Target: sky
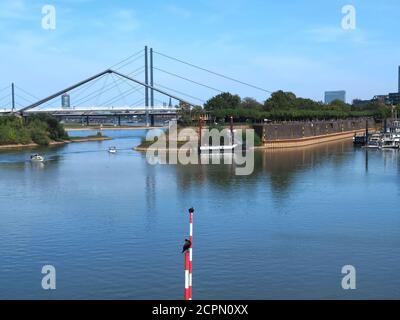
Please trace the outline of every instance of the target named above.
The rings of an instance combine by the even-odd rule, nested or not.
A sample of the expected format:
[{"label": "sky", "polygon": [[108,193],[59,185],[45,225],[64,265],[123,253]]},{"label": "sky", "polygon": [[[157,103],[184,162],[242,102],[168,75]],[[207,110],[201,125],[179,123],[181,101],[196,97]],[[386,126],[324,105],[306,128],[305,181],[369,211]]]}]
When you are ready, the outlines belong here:
[{"label": "sky", "polygon": [[[370,99],[373,95],[397,91],[397,78],[400,61],[400,20],[398,16],[400,5],[399,0],[345,0],[341,1],[293,0],[213,0],[179,1],[157,0],[150,1],[52,0],[42,1],[0,0],[0,89],[13,82],[36,97],[44,97],[112,66],[147,45],[157,51],[255,85],[269,91],[293,91],[296,95],[322,101],[326,90],[346,90],[348,103],[355,98]],[[270,96],[267,92],[238,84],[189,67],[156,54],[154,63],[157,68],[178,74],[222,91],[226,91],[263,101]],[[206,100],[219,92],[192,84],[155,70],[155,82],[184,93],[201,101]],[[42,28],[42,8],[46,5],[53,5],[56,10],[56,23],[54,31]],[[355,29],[345,29],[341,26],[344,15],[341,8],[351,4],[355,10]],[[144,65],[143,58],[123,68],[124,73],[128,73]],[[28,101],[20,100],[18,104],[23,105]]]}]

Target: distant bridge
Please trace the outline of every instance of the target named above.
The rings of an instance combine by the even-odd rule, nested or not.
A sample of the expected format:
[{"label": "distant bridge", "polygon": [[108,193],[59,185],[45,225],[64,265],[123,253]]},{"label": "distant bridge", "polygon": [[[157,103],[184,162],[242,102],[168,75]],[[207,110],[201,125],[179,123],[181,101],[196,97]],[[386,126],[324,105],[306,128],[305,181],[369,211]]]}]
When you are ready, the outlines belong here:
[{"label": "distant bridge", "polygon": [[[140,50],[117,64],[103,71],[44,98],[40,99],[21,88],[11,85],[11,97],[8,95],[1,97],[3,91],[8,91],[8,87],[0,90],[0,114],[17,113],[23,116],[38,113],[49,113],[59,117],[87,117],[87,122],[90,117],[102,116],[107,117],[118,117],[120,123],[120,117],[145,115],[148,126],[153,121],[155,116],[176,116],[182,105],[192,107],[206,103],[203,99],[154,82],[154,70],[168,76],[172,76],[191,84],[219,93],[228,91],[212,87],[208,83],[204,84],[184,76],[154,66],[153,59],[153,54],[157,54],[161,58],[168,59],[174,63],[178,63],[207,73],[269,94],[271,92],[262,88],[189,63],[150,49],[146,46],[144,52]],[[131,72],[121,72],[120,69],[130,65],[144,56],[144,65]],[[169,97],[169,106],[159,100],[165,106],[157,106],[155,94],[159,97]],[[111,89],[119,90],[107,102],[99,101],[100,96],[103,100]],[[132,95],[144,89],[144,96],[140,95],[140,100],[132,103]],[[96,87],[102,81],[103,85],[98,89],[83,97],[82,94],[88,90]],[[179,102],[179,107],[172,107],[172,99]],[[8,107],[1,107],[8,98],[11,103]],[[144,80],[138,80],[137,75],[144,73]],[[116,101],[124,100],[125,104],[117,106]],[[120,89],[121,84],[130,88],[124,91]],[[54,101],[57,97],[62,97],[62,103]],[[20,99],[25,100],[28,104],[20,105]],[[64,105],[64,96],[68,102],[68,106]],[[107,83],[110,78],[113,83]],[[194,100],[201,102],[196,104]],[[73,102],[69,101],[71,96]]]},{"label": "distant bridge", "polygon": [[24,116],[28,116],[31,114],[35,114],[46,113],[51,114],[60,120],[75,118],[85,119],[84,120],[88,126],[90,123],[90,119],[97,118],[113,118],[117,119],[118,125],[121,125],[121,120],[125,118],[129,118],[133,116],[142,116],[149,117],[151,126],[154,126],[156,118],[157,117],[165,119],[169,119],[176,118],[179,108],[164,106],[155,106],[150,109],[145,106],[131,107],[127,106],[125,107],[99,107],[73,108],[64,108],[62,109],[58,108],[32,109],[28,110],[23,113]]}]

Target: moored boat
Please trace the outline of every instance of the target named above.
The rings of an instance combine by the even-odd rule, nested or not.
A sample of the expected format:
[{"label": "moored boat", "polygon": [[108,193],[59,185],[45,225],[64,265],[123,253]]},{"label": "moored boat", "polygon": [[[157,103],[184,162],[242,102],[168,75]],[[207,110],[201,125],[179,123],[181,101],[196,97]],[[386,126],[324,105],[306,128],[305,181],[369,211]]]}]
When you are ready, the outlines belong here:
[{"label": "moored boat", "polygon": [[233,152],[234,150],[238,145],[239,144],[234,144],[232,145],[227,145],[209,146],[202,146],[200,147],[200,151],[204,153],[217,151],[224,152]]},{"label": "moored boat", "polygon": [[381,134],[372,134],[369,138],[367,143],[365,147],[368,148],[378,149],[381,145],[381,139],[382,141]]},{"label": "moored boat", "polygon": [[382,149],[398,149],[400,145],[399,138],[396,136],[392,134],[386,134],[382,137],[380,145],[381,150]]}]

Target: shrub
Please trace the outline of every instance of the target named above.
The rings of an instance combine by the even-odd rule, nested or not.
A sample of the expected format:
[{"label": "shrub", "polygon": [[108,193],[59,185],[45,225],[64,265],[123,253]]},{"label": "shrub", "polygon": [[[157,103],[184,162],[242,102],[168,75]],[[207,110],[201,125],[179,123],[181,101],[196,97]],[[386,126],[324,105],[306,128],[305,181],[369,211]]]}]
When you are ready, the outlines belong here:
[{"label": "shrub", "polygon": [[50,139],[47,134],[46,131],[40,128],[32,128],[31,131],[31,135],[32,141],[42,146],[48,146],[50,142]]}]

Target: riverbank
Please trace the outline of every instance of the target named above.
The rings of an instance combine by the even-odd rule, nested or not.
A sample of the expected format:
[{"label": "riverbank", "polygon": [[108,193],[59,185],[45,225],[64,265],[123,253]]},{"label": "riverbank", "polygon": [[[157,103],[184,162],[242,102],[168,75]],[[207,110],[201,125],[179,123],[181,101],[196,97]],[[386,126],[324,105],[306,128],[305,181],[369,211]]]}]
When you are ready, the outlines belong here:
[{"label": "riverbank", "polygon": [[116,131],[123,130],[135,130],[154,129],[159,129],[164,127],[157,127],[153,126],[153,127],[142,126],[138,126],[134,127],[127,126],[113,127],[115,126],[105,127],[103,126],[102,128],[98,126],[95,126],[91,127],[65,127],[65,130],[73,132],[74,131],[95,131],[114,130],[118,130]]},{"label": "riverbank", "polygon": [[[73,137],[68,140],[58,141],[51,141],[49,144],[50,148],[52,146],[59,146],[64,145],[69,143],[88,142],[112,140],[112,138],[103,136],[104,137],[99,137],[95,136],[93,137]],[[44,147],[40,145],[35,143],[31,143],[27,144],[16,144],[4,145],[0,145],[0,150],[19,149],[32,149],[42,147]]]},{"label": "riverbank", "polygon": [[[289,139],[273,140],[264,142],[262,146],[254,147],[254,149],[267,149],[290,148],[301,147],[330,142],[344,140],[348,140],[353,138],[355,134],[365,133],[365,129],[361,130],[348,131],[344,132],[327,134],[323,135],[301,138],[293,139]],[[369,128],[371,133],[377,130],[374,128]]]},{"label": "riverbank", "polygon": [[[299,138],[293,139],[280,139],[264,142],[262,146],[254,146],[253,150],[274,149],[297,148],[332,142],[350,140],[354,137],[355,134],[365,133],[365,130],[361,130],[348,131],[344,132],[327,134],[310,137]],[[162,149],[150,147],[154,142],[148,143],[150,142],[144,143],[134,148],[135,151],[143,152],[156,150],[161,151],[179,151],[181,146],[189,142],[187,141],[179,141],[178,148],[168,148]],[[371,133],[376,132],[376,128],[370,128],[369,131]]]},{"label": "riverbank", "polygon": [[112,140],[112,138],[105,136],[89,136],[87,137],[71,137],[69,141],[66,142],[69,143],[84,142],[97,141],[103,141]]},{"label": "riverbank", "polygon": [[[166,148],[161,148],[155,147],[157,148],[152,147],[155,142],[156,141],[142,141],[142,143],[136,147],[132,149],[139,152],[154,151],[163,151],[161,152],[167,151],[165,152],[172,151],[179,151],[185,145],[189,143],[189,139],[188,141],[176,141],[176,148],[170,148],[168,138],[165,142]],[[187,149],[196,149],[196,145],[195,145]]]}]

